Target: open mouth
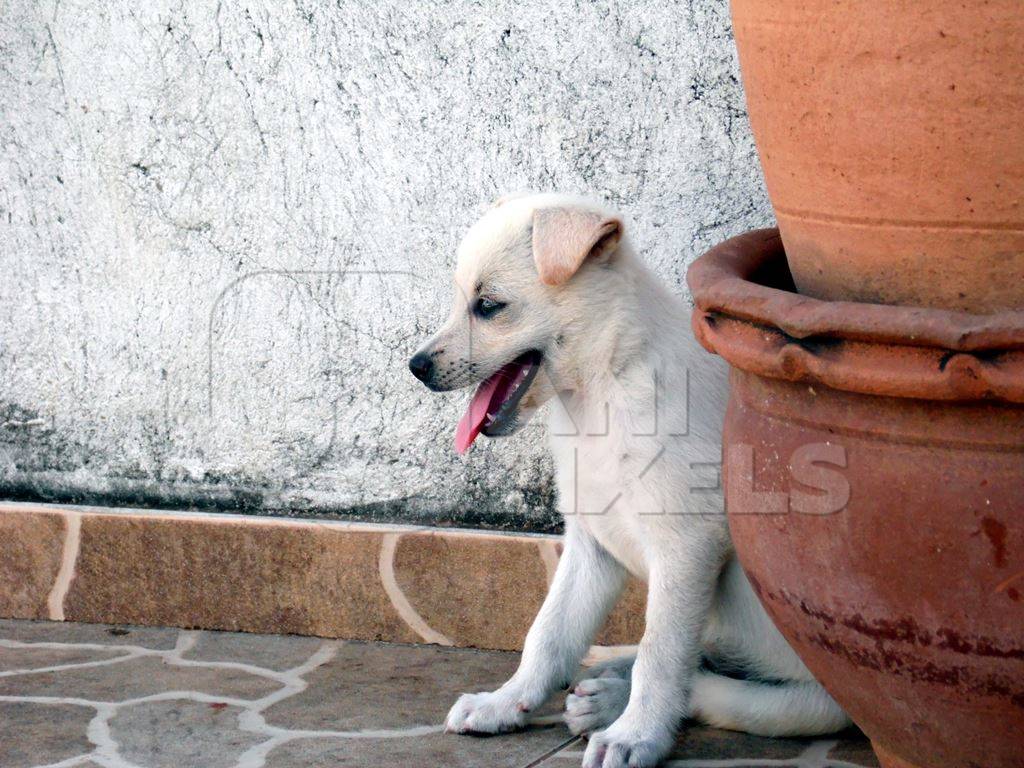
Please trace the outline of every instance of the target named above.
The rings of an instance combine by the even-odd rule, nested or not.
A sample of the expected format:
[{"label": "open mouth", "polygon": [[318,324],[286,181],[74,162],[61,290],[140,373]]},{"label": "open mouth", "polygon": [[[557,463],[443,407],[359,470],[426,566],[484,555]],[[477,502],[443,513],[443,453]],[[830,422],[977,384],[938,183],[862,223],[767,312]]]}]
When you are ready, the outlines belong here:
[{"label": "open mouth", "polygon": [[540,367],[542,356],[539,351],[531,350],[505,365],[478,386],[456,430],[455,447],[458,453],[462,454],[466,452],[480,433],[487,435],[499,435],[514,421],[519,402],[528,389]]}]

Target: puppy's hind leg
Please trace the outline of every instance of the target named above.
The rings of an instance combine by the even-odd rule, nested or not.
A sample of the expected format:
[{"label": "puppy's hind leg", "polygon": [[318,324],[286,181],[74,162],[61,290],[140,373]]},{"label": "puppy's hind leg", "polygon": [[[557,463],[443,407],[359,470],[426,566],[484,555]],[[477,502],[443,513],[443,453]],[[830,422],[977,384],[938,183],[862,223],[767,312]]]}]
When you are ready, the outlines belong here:
[{"label": "puppy's hind leg", "polygon": [[577,681],[589,678],[617,678],[630,679],[633,666],[636,660],[636,652],[620,655],[597,662],[584,668],[577,676]]},{"label": "puppy's hind leg", "polygon": [[770,683],[747,680],[738,680],[702,670],[695,675],[690,700],[690,716],[699,721],[716,727],[772,737],[815,736],[836,732],[851,725],[852,721],[820,684],[813,680]]},{"label": "puppy's hind leg", "polygon": [[568,728],[575,735],[588,734],[607,727],[620,715],[627,705],[631,688],[631,677],[635,654],[597,664],[586,670],[579,678],[566,700],[564,718]]}]

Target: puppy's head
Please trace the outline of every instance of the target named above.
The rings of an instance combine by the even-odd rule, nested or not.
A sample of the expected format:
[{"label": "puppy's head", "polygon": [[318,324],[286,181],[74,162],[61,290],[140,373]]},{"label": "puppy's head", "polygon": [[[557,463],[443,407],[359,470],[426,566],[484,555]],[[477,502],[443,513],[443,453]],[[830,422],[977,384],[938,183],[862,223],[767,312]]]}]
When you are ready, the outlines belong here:
[{"label": "puppy's head", "polygon": [[433,391],[446,391],[477,384],[477,389],[456,431],[456,449],[464,453],[479,433],[494,437],[513,433],[526,422],[535,410],[558,391],[572,389],[580,374],[578,363],[602,318],[602,304],[610,288],[603,269],[614,261],[622,232],[620,218],[587,201],[556,195],[527,195],[500,199],[469,231],[459,247],[453,306],[446,324],[410,359],[410,371]]}]

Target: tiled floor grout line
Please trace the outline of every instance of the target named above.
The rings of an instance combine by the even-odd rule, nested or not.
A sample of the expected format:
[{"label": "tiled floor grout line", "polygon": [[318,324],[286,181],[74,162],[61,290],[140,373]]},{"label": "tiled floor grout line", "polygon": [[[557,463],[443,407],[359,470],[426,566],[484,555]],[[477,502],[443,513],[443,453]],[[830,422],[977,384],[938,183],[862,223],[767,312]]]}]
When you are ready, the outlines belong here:
[{"label": "tiled floor grout line", "polygon": [[[102,660],[66,664],[47,667],[4,671],[0,672],[0,678],[11,677],[40,673],[50,673],[76,669],[108,666],[139,658],[144,658],[146,654],[129,653],[125,655]],[[0,647],[5,647],[2,642],[0,642]]]},{"label": "tiled floor grout line", "polygon": [[191,650],[191,646],[183,645],[170,650],[151,649],[138,646],[42,642],[38,643],[28,643],[0,639],[0,648],[22,649],[39,648],[49,649],[112,650],[123,651],[126,655],[100,661],[76,663],[42,668],[32,668],[0,672],[0,677],[59,671],[84,667],[107,666],[139,658],[158,657],[175,666],[186,666],[202,668],[212,668],[231,669],[280,682],[286,673],[279,672],[254,665],[245,664],[238,662],[213,662],[181,658],[181,654]]}]

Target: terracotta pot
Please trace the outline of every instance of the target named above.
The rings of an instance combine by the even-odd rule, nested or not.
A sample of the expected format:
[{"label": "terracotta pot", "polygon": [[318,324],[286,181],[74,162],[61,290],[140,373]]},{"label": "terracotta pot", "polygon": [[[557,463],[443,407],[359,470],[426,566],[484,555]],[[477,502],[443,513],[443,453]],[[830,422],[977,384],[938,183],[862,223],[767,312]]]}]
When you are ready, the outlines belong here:
[{"label": "terracotta pot", "polygon": [[732,0],[732,15],[750,118],[771,198],[799,292],[818,298],[959,309],[983,313],[1024,307],[1024,11],[1019,0],[992,0],[982,3],[942,0]]},{"label": "terracotta pot", "polygon": [[701,257],[687,275],[697,305],[692,322],[700,341],[732,364],[732,387],[724,434],[724,481],[730,526],[739,557],[768,612],[811,670],[871,738],[886,768],[1024,767],[1024,312],[977,316],[954,312],[814,300],[794,294],[777,230],[760,230],[728,241]]}]

